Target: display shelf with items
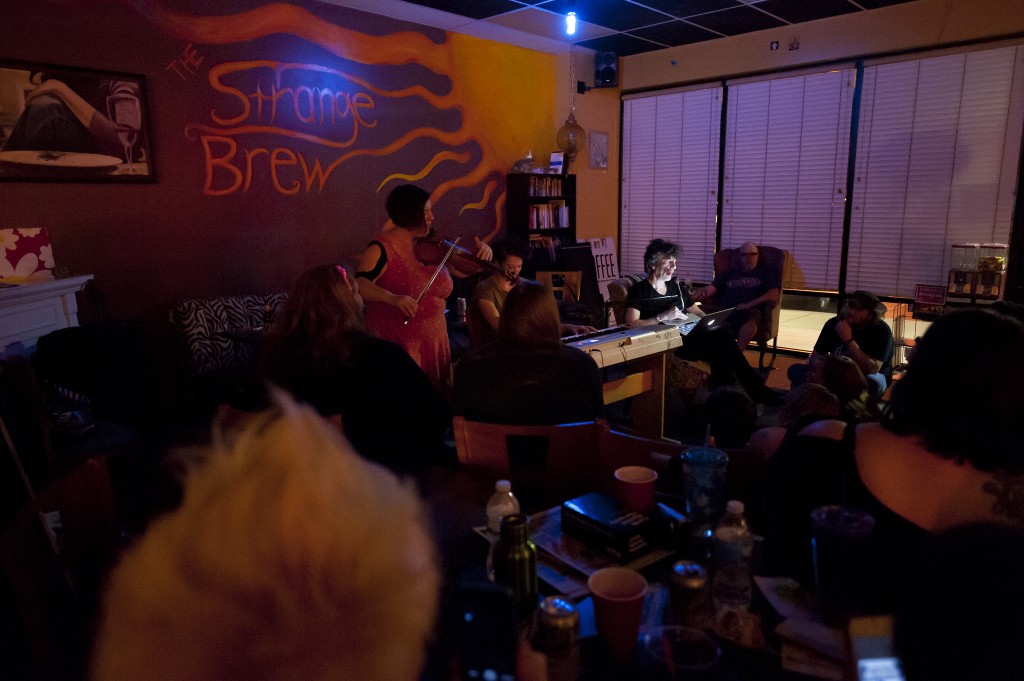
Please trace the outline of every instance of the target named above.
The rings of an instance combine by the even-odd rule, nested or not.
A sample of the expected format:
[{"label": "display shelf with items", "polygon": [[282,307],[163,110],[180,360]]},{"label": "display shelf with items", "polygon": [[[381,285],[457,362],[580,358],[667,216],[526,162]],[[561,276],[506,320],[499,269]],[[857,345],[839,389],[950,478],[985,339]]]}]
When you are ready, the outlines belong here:
[{"label": "display shelf with items", "polygon": [[576,240],[576,175],[559,175],[528,173],[514,173],[507,176],[506,227],[508,236],[526,242],[541,241],[546,245],[553,242],[556,246],[574,244]]},{"label": "display shelf with items", "polygon": [[980,245],[976,243],[952,244],[951,249],[950,269],[948,274],[947,297],[962,299],[969,299],[973,297],[977,275],[977,270]]},{"label": "display shelf with items", "polygon": [[1008,244],[994,243],[981,244],[978,261],[978,269],[975,287],[975,298],[981,300],[996,300],[1002,297],[1005,284],[1005,277],[1009,248]]},{"label": "display shelf with items", "polygon": [[953,244],[947,286],[947,298],[953,303],[979,303],[992,302],[1002,298],[1005,286],[1006,273],[1009,245],[1000,243],[988,243],[984,244]]}]

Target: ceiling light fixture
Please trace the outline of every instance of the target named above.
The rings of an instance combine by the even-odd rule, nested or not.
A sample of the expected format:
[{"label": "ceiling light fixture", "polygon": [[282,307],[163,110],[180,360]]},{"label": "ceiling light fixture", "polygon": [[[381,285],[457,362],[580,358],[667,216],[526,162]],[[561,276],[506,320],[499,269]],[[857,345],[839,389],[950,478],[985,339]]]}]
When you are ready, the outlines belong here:
[{"label": "ceiling light fixture", "polygon": [[574,0],[569,0],[567,8],[568,10],[566,17],[566,34],[571,36],[576,34],[577,24],[577,16],[574,10]]}]

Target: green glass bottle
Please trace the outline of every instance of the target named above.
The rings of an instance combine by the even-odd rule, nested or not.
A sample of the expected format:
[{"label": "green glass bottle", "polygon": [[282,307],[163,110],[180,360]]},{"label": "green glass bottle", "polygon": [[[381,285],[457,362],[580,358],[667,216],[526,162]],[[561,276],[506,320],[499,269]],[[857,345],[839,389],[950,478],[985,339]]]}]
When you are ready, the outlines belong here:
[{"label": "green glass bottle", "polygon": [[496,583],[508,589],[512,594],[516,604],[518,615],[522,618],[530,616],[537,604],[538,592],[537,580],[536,547],[529,539],[527,520],[524,514],[513,514],[504,517],[501,522],[500,537],[494,548],[494,570]]}]

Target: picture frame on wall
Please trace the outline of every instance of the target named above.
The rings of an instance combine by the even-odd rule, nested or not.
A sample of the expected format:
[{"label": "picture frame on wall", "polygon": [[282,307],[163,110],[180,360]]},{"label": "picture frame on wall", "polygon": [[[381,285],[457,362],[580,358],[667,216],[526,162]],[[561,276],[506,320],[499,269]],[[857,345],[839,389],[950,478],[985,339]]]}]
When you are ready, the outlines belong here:
[{"label": "picture frame on wall", "polygon": [[135,182],[155,182],[155,177],[149,120],[146,84],[144,76],[0,60],[0,181]]},{"label": "picture frame on wall", "polygon": [[609,137],[607,132],[590,131],[589,136],[589,167],[592,169],[607,169],[608,165],[608,143]]}]

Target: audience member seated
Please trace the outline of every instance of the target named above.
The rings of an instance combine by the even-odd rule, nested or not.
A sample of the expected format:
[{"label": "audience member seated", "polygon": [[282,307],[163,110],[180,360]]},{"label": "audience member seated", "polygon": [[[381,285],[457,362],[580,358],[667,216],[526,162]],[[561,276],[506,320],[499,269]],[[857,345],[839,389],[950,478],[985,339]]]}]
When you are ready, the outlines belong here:
[{"label": "audience member seated", "polygon": [[717,272],[712,284],[694,291],[693,300],[699,302],[715,296],[721,308],[736,308],[726,322],[741,351],[747,348],[757,331],[758,326],[770,321],[764,318],[764,304],[768,304],[768,310],[780,303],[781,278],[779,274],[762,263],[757,245],[749,241],[740,246],[738,262],[725,271]]},{"label": "audience member seated", "polygon": [[986,523],[963,526],[939,535],[908,566],[906,578],[894,614],[894,647],[907,681],[961,681],[967,679],[984,679],[988,681],[1009,681],[1019,679],[1024,666],[1024,582],[1024,533],[1018,528]]},{"label": "audience member seated", "polygon": [[291,392],[299,400],[310,403],[323,416],[339,416],[345,434],[359,453],[400,473],[418,473],[431,464],[454,464],[454,454],[443,439],[452,422],[446,402],[424,373],[399,346],[368,334],[364,327],[357,280],[341,265],[321,265],[308,270],[298,279],[271,331],[261,369],[267,380]]},{"label": "audience member seated", "polygon": [[765,460],[775,454],[787,436],[818,420],[829,419],[838,419],[840,415],[840,407],[838,398],[823,386],[816,383],[806,383],[791,390],[786,396],[776,418],[776,425],[762,428],[754,432],[748,442],[748,446],[761,452]]},{"label": "audience member seated", "polygon": [[[479,347],[496,339],[502,310],[508,294],[514,285],[523,266],[524,261],[529,255],[529,249],[518,241],[505,240],[493,243],[493,261],[503,270],[492,274],[476,285],[467,310],[467,324],[469,329],[472,347]],[[565,323],[561,323],[560,332],[562,336],[594,331],[595,327]]]},{"label": "audience member seated", "polygon": [[[895,347],[892,331],[884,321],[885,308],[874,294],[866,291],[855,291],[848,299],[840,314],[825,322],[813,349],[811,360],[817,355],[834,355],[850,357],[868,380],[870,397],[881,398],[892,378],[892,364]],[[808,365],[794,364],[787,371],[793,387],[807,381]]]},{"label": "audience member seated", "polygon": [[427,640],[434,630],[440,583],[436,552],[424,519],[428,514],[412,488],[384,469],[358,457],[341,435],[309,409],[278,395],[280,406],[255,418],[229,445],[222,440],[187,481],[183,502],[177,510],[157,520],[111,575],[95,648],[92,678],[110,681],[138,679],[212,681],[242,678],[389,681],[415,681],[423,664]]},{"label": "audience member seated", "polygon": [[556,301],[549,291],[539,282],[520,281],[509,293],[502,312],[497,341],[471,351],[461,359],[456,367],[453,395],[453,411],[470,420],[493,423],[546,425],[597,419],[603,415],[602,379],[596,363],[586,353],[560,343],[560,325]]},{"label": "audience member seated", "polygon": [[514,285],[529,254],[528,248],[519,242],[507,240],[492,243],[493,262],[502,268],[502,272],[493,272],[477,284],[467,307],[467,324],[469,329],[472,347],[478,347],[496,339],[501,312],[508,294]]},{"label": "audience member seated", "polygon": [[[704,313],[691,297],[688,290],[673,276],[681,249],[678,245],[661,239],[653,239],[645,251],[644,261],[647,277],[629,288],[624,321],[634,326],[640,326],[677,322],[685,319],[688,312],[702,318]],[[720,330],[692,333],[684,339],[683,346],[676,351],[676,356],[684,360],[706,361],[711,369],[711,381],[714,387],[730,385],[737,381],[756,403],[779,405],[783,399],[779,394],[765,386],[763,378],[749,365],[743,353],[733,341],[727,330]]]},{"label": "audience member seated", "polygon": [[807,382],[821,385],[838,398],[840,409],[839,418],[851,422],[876,421],[882,417],[875,399],[870,396],[869,382],[851,357],[837,355],[812,355],[808,365]]},{"label": "audience member seated", "polygon": [[710,391],[706,403],[706,408],[711,446],[728,449],[745,447],[754,430],[757,417],[756,405],[745,392],[734,386],[722,386]]},{"label": "audience member seated", "polygon": [[1024,528],[1024,508],[1019,499],[1024,480],[1024,458],[1019,447],[1024,438],[1024,364],[1018,360],[1024,349],[1024,326],[1019,321],[987,310],[969,309],[950,312],[934,322],[922,339],[904,377],[895,385],[881,423],[847,424],[842,421],[820,421],[809,426],[782,447],[766,464],[764,481],[770,523],[766,531],[769,568],[807,580],[810,572],[808,517],[813,508],[827,504],[845,504],[864,509],[876,519],[872,542],[874,579],[883,608],[892,591],[894,568],[932,534],[971,522],[995,522]]}]

